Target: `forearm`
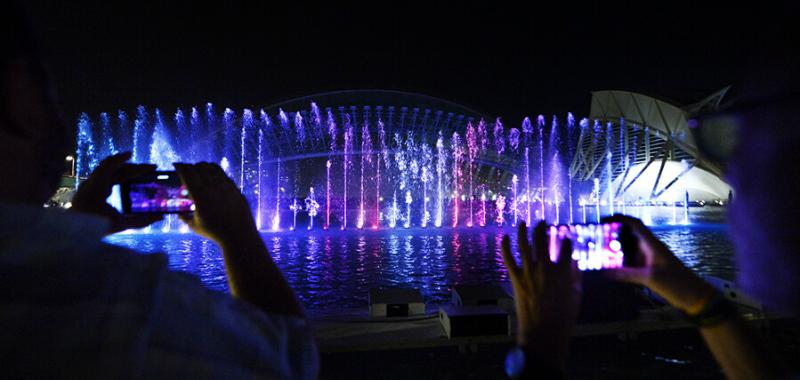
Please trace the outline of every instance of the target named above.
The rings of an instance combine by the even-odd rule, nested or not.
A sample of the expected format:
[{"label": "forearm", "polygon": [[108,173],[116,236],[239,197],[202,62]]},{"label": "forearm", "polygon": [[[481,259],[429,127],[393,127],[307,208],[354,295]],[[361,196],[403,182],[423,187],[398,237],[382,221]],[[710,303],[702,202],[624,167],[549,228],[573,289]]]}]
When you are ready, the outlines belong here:
[{"label": "forearm", "polygon": [[271,258],[262,240],[257,231],[249,231],[237,236],[224,239],[220,244],[222,248],[229,285],[233,295],[258,307],[267,312],[299,316],[304,316],[304,311],[293,291],[289,286],[280,270]]},{"label": "forearm", "polygon": [[770,354],[767,348],[748,326],[737,315],[712,326],[701,327],[700,331],[710,350],[728,378],[733,379],[776,379],[781,377],[780,367],[770,359]]},{"label": "forearm", "polygon": [[728,378],[736,379],[767,378],[777,378],[779,367],[769,360],[768,350],[761,341],[736,313],[735,308],[722,298],[712,286],[685,268],[673,272],[669,282],[660,276],[658,281],[651,288],[664,297],[671,304],[684,312],[689,318],[705,320],[699,323],[699,330],[710,350]]},{"label": "forearm", "polygon": [[[769,365],[767,349],[735,312],[735,308],[728,312],[711,314],[721,314],[723,319],[706,326],[700,324],[699,330],[710,350],[728,378],[734,379],[771,378],[776,378],[775,367]],[[668,301],[694,319],[700,314],[709,312],[708,308],[717,303],[717,298],[721,297],[712,286],[696,276],[687,276],[681,281],[673,281],[669,293]],[[732,304],[722,309],[734,308]],[[723,301],[725,305],[729,305],[727,301]]]}]

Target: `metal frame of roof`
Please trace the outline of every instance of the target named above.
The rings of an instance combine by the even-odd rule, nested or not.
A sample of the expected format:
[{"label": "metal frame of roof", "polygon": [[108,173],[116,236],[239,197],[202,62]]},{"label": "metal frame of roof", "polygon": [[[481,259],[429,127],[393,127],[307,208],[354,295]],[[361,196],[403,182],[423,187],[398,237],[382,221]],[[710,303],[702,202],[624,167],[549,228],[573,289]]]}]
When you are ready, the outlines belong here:
[{"label": "metal frame of roof", "polygon": [[[616,197],[624,193],[652,163],[660,160],[660,168],[650,197],[657,197],[681,177],[670,179],[664,188],[659,190],[661,179],[661,171],[668,160],[685,159],[692,166],[701,167],[720,177],[722,171],[717,165],[702,160],[696,143],[688,125],[688,120],[702,111],[717,109],[730,87],[728,86],[691,105],[682,107],[654,97],[630,91],[615,90],[593,91],[589,118],[595,120],[595,127],[583,126],[573,161],[570,167],[570,177],[583,181],[588,180],[594,177],[622,176],[622,180],[616,190]],[[630,168],[638,163],[646,163],[640,173],[630,173]],[[611,159],[612,173],[603,173],[603,166]],[[615,142],[619,135],[619,145]]]}]

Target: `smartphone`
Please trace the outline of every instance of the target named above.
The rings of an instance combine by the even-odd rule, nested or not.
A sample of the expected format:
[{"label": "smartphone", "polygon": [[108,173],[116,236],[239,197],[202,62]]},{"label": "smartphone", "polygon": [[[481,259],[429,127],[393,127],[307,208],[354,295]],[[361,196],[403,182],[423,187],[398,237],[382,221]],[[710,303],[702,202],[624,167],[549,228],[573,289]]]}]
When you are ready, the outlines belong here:
[{"label": "smartphone", "polygon": [[572,257],[576,262],[580,271],[622,268],[625,260],[621,239],[622,227],[621,223],[613,222],[600,224],[584,224],[551,226],[549,230],[551,260],[555,261],[558,254],[557,249],[559,241],[567,238],[571,239],[573,248]]},{"label": "smartphone", "polygon": [[120,184],[120,195],[123,212],[127,214],[155,214],[188,213],[193,212],[195,207],[186,188],[175,171],[157,171]]}]

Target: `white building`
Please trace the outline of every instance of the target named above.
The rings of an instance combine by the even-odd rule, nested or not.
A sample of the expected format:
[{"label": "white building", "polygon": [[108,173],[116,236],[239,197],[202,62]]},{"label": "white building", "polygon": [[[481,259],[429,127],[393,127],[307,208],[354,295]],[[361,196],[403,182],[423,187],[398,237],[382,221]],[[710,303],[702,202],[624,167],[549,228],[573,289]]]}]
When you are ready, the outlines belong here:
[{"label": "white building", "polygon": [[700,112],[716,109],[729,88],[727,87],[696,103],[682,107],[660,99],[634,92],[614,90],[593,92],[588,126],[582,124],[577,149],[570,167],[570,176],[576,181],[589,181],[600,178],[603,200],[610,199],[609,191],[613,191],[615,202],[623,201],[682,202],[687,191],[691,201],[727,201],[733,189],[721,179],[722,170],[718,164],[702,159],[687,121]]}]

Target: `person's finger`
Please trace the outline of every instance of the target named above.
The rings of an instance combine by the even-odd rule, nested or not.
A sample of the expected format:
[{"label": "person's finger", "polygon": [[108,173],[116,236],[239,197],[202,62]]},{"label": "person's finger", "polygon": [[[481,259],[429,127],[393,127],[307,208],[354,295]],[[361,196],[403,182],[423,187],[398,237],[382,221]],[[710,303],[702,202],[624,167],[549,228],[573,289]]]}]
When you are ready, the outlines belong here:
[{"label": "person's finger", "polygon": [[211,169],[213,165],[207,162],[200,162],[195,165],[195,169],[198,177],[202,183],[209,185],[215,182],[213,178],[211,173]]},{"label": "person's finger", "polygon": [[222,169],[222,167],[216,164],[212,163],[203,163],[208,166],[209,170],[214,176],[218,176],[222,177],[229,178],[228,174]]},{"label": "person's finger", "polygon": [[123,152],[113,155],[109,156],[102,160],[97,167],[90,176],[94,176],[102,178],[106,178],[107,176],[110,181],[111,176],[131,158],[131,152]]},{"label": "person's finger", "polygon": [[178,218],[192,229],[194,229],[195,225],[194,214],[190,213],[185,213],[181,214],[178,214]]},{"label": "person's finger", "polygon": [[504,263],[513,282],[518,281],[520,269],[517,265],[515,260],[511,252],[510,241],[508,235],[504,235],[501,242],[501,251]]},{"label": "person's finger", "polygon": [[208,164],[207,168],[210,180],[217,184],[222,185],[226,185],[238,188],[236,184],[220,166],[215,164]]},{"label": "person's finger", "polygon": [[557,266],[560,271],[567,272],[569,271],[573,261],[572,256],[572,240],[568,237],[563,237],[559,236],[560,243],[559,254],[557,261]]},{"label": "person's finger", "polygon": [[603,271],[604,275],[609,278],[619,281],[640,284],[645,285],[650,277],[650,270],[647,268],[616,268],[614,269],[607,269]]},{"label": "person's finger", "polygon": [[582,273],[579,268],[577,260],[571,260],[570,269],[572,276],[573,284],[576,290],[582,293]]},{"label": "person's finger", "polygon": [[522,221],[518,226],[518,231],[517,235],[518,241],[518,247],[520,254],[522,262],[522,267],[526,270],[532,270],[534,263],[533,253],[531,250],[530,242],[527,230],[527,225]]},{"label": "person's finger", "polygon": [[157,169],[157,165],[147,164],[123,164],[114,174],[113,183],[120,183],[128,181],[144,175],[146,174],[155,172]]},{"label": "person's finger", "polygon": [[90,173],[88,177],[81,185],[82,193],[86,195],[90,195],[89,198],[98,198],[110,194],[114,178],[114,174],[130,157],[130,152],[125,152],[110,156],[102,160],[96,168]]},{"label": "person's finger", "polygon": [[98,166],[111,167],[118,167],[122,165],[126,162],[132,157],[132,153],[128,151],[122,152],[112,155],[108,156],[102,160]]},{"label": "person's finger", "polygon": [[622,214],[614,214],[614,215],[605,217],[600,220],[603,224],[617,222],[629,228],[636,238],[646,239],[650,240],[655,238],[651,231],[640,219]]},{"label": "person's finger", "polygon": [[548,252],[548,248],[546,232],[547,227],[544,221],[540,221],[534,229],[533,236],[533,249],[535,253],[536,265],[542,265],[547,266],[551,264]]},{"label": "person's finger", "polygon": [[189,196],[197,207],[202,209],[214,196],[214,189],[210,189],[208,184],[203,182],[200,178],[197,165],[187,164],[174,164],[179,175],[189,194]]},{"label": "person's finger", "polygon": [[[652,264],[657,251],[662,250],[669,250],[652,233],[639,219],[621,214],[616,214],[612,216],[602,218],[602,223],[619,223],[623,226],[620,232],[620,241],[629,256],[626,260],[627,265],[636,266],[648,266]],[[633,252],[627,250],[629,246]]]},{"label": "person's finger", "polygon": [[175,163],[174,166],[182,182],[187,188],[192,198],[201,193],[203,188],[203,184],[198,175],[196,170],[196,166],[191,164],[187,164]]},{"label": "person's finger", "polygon": [[[676,260],[668,246],[655,236],[650,228],[648,228],[640,219],[622,215],[615,215],[607,220],[612,221],[617,221],[621,223],[634,238],[638,239],[638,250],[642,255],[636,258],[636,265],[649,266],[660,260]],[[624,241],[622,245],[626,245]],[[623,238],[624,232],[621,236]]]}]

